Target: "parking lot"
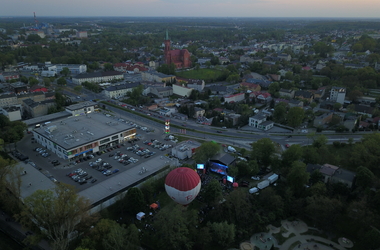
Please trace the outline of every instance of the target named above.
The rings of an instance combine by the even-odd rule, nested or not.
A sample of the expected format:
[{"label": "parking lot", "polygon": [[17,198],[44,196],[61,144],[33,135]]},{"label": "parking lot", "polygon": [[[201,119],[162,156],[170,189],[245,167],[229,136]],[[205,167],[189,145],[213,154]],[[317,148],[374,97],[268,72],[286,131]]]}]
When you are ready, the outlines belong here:
[{"label": "parking lot", "polygon": [[[108,148],[103,149],[99,152],[88,155],[79,157],[70,162],[60,158],[34,141],[31,134],[27,134],[17,145],[17,151],[30,158],[24,162],[28,162],[27,167],[38,169],[53,182],[63,182],[75,186],[80,191],[112,177],[132,168],[139,167],[141,172],[148,171],[143,164],[152,157],[161,156],[169,153],[175,142],[163,140],[165,136],[159,133],[148,132],[153,131],[146,127],[135,124],[138,134],[136,139]],[[124,122],[132,122],[125,120]]]}]

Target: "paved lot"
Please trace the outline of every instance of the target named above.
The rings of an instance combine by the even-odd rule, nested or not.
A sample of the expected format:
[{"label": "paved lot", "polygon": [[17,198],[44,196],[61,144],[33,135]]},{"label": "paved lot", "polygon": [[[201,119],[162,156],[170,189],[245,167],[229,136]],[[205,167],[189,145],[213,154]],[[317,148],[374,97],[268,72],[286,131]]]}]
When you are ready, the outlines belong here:
[{"label": "paved lot", "polygon": [[[126,142],[118,148],[112,150],[101,155],[94,154],[95,158],[79,163],[71,163],[67,160],[62,159],[47,150],[51,155],[46,158],[43,157],[37,152],[33,150],[37,147],[42,147],[38,143],[33,143],[31,134],[27,134],[17,145],[17,150],[25,155],[29,156],[30,160],[34,163],[36,167],[34,167],[30,164],[26,164],[22,163],[22,166],[28,173],[36,170],[40,172],[42,176],[46,176],[51,182],[57,181],[70,184],[76,187],[78,191],[82,191],[94,185],[96,185],[106,180],[112,179],[116,176],[121,174],[125,171],[138,168],[140,172],[142,166],[146,166],[147,164],[152,158],[159,157],[171,152],[171,149],[167,149],[163,151],[152,147],[143,143],[145,141],[157,140],[163,144],[173,145],[173,142],[163,140],[164,136],[157,131],[154,133],[151,132],[147,133],[140,129],[137,129],[137,133],[139,134],[140,140],[134,143],[140,147],[156,153],[149,158],[139,156],[132,152],[126,149],[134,144]],[[109,176],[104,175],[103,173],[89,166],[89,162],[93,162],[100,158],[112,166],[111,171],[118,169],[119,171]],[[80,168],[86,172],[88,175],[93,177],[86,183],[81,185],[66,175]],[[125,154],[138,160],[138,162],[127,165],[118,162],[115,158],[114,154],[119,151],[123,154]],[[52,161],[56,160],[60,161],[60,165],[56,166],[53,166]],[[91,179],[97,179],[96,183],[91,183]],[[26,180],[23,182],[29,184],[31,180]],[[34,190],[34,184],[33,187],[27,190]],[[114,155],[111,158],[110,155]]]}]

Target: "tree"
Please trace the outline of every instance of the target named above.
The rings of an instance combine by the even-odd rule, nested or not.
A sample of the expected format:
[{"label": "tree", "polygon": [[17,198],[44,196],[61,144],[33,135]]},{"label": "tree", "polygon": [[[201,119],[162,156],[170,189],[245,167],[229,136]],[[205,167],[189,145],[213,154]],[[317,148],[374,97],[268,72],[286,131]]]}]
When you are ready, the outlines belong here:
[{"label": "tree", "polygon": [[303,150],[299,144],[293,144],[286,150],[282,153],[282,163],[283,169],[290,169],[290,166],[291,168],[293,162],[300,160],[302,157]]},{"label": "tree", "polygon": [[218,223],[216,222],[212,223],[208,223],[207,225],[210,229],[213,241],[220,247],[225,247],[230,245],[235,239],[235,225],[233,224],[229,224],[225,221],[223,222]]},{"label": "tree", "polygon": [[211,206],[215,204],[220,201],[223,196],[222,195],[222,189],[220,184],[217,179],[212,179],[207,185],[204,189],[202,196],[203,197],[205,202]]},{"label": "tree", "polygon": [[294,107],[290,108],[287,115],[287,119],[288,125],[295,128],[301,125],[302,122],[304,117],[304,111],[302,108],[298,107]]},{"label": "tree", "polygon": [[357,168],[356,173],[356,184],[361,187],[364,188],[371,187],[375,176],[372,171],[365,167],[361,166]]},{"label": "tree", "polygon": [[157,237],[156,239],[157,243],[156,245],[157,249],[177,250],[178,249],[190,250],[194,243],[189,239],[190,235],[188,225],[189,220],[184,215],[183,207],[179,205],[175,205],[174,207],[165,207],[156,214],[153,226],[156,230],[155,234]]},{"label": "tree", "polygon": [[219,144],[218,144],[214,142],[204,142],[197,150],[196,148],[196,153],[194,156],[195,161],[199,163],[202,162],[204,162],[208,160],[220,152],[221,149]]},{"label": "tree", "polygon": [[34,86],[39,84],[39,82],[36,78],[32,77],[29,77],[28,81],[29,79],[29,84],[30,86]]},{"label": "tree", "polygon": [[334,110],[338,111],[342,108],[342,104],[337,102],[336,103],[335,102],[333,106]]},{"label": "tree", "polygon": [[292,166],[288,175],[287,176],[287,181],[293,193],[299,196],[305,188],[305,186],[309,181],[309,174],[306,170],[306,165],[299,161],[295,161],[297,162],[293,162]]},{"label": "tree", "polygon": [[113,71],[113,65],[110,63],[105,63],[104,66],[104,71]]},{"label": "tree", "polygon": [[67,83],[66,79],[62,77],[61,77],[57,80],[57,84],[63,86],[65,86]]},{"label": "tree", "polygon": [[128,212],[132,215],[134,215],[140,211],[141,211],[142,207],[145,205],[144,198],[142,191],[138,188],[137,187],[133,187],[129,189],[125,197],[125,203],[127,204],[128,208]]},{"label": "tree", "polygon": [[337,218],[341,213],[343,207],[341,202],[337,199],[331,198],[324,196],[314,196],[306,198],[308,204],[306,208],[306,214],[314,220],[315,224],[324,228],[331,228],[331,226],[335,224]]},{"label": "tree", "polygon": [[79,92],[80,94],[83,88],[83,86],[82,85],[78,85],[74,87],[74,91],[79,94]]},{"label": "tree", "polygon": [[364,95],[363,94],[360,90],[353,90],[349,92],[347,96],[351,101],[356,102],[358,98],[359,98]]},{"label": "tree", "polygon": [[317,138],[313,138],[313,147],[318,148],[319,148],[323,147],[327,145],[327,138],[326,136],[322,134],[323,135],[319,135]]},{"label": "tree", "polygon": [[60,183],[52,190],[38,190],[24,199],[24,206],[21,212],[18,216],[18,220],[29,228],[33,226],[42,229],[38,232],[39,236],[44,236],[51,240],[53,249],[62,250],[68,249],[70,236],[77,230],[78,224],[85,221],[88,217],[88,209],[90,205],[87,199],[78,195],[74,187],[66,184]]},{"label": "tree", "polygon": [[285,105],[281,104],[277,104],[279,105],[275,106],[273,116],[273,120],[278,123],[282,123],[285,122],[286,116],[286,110]]},{"label": "tree", "polygon": [[268,167],[271,163],[271,159],[273,155],[275,152],[275,146],[272,140],[268,138],[263,138],[256,141],[258,142],[252,143],[252,158],[258,162],[258,163],[264,165],[262,166]]},{"label": "tree", "polygon": [[64,67],[61,71],[60,74],[65,76],[66,78],[70,73],[70,71],[68,67]]}]

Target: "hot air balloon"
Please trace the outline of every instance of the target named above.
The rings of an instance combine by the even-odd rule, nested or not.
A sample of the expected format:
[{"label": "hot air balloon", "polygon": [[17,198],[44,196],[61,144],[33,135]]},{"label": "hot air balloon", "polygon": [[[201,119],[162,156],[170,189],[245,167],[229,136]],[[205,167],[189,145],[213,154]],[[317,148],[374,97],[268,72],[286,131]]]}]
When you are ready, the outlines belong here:
[{"label": "hot air balloon", "polygon": [[176,202],[182,205],[187,205],[195,199],[199,192],[201,187],[201,181],[199,175],[193,170],[189,168],[184,167],[180,167],[173,170],[168,174],[165,180],[165,189],[168,195]]}]

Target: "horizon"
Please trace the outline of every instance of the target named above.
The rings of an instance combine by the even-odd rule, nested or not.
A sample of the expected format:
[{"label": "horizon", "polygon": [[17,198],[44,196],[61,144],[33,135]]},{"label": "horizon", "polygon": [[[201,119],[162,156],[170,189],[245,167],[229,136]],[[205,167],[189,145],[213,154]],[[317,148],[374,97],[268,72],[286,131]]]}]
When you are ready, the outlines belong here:
[{"label": "horizon", "polygon": [[191,1],[175,0],[142,0],[138,1],[126,0],[110,0],[105,3],[100,1],[88,0],[76,1],[74,6],[71,0],[62,0],[58,2],[53,2],[46,0],[38,0],[31,2],[20,0],[13,0],[2,4],[0,11],[0,16],[5,17],[26,17],[33,16],[34,11],[38,17],[120,17],[128,16],[145,17],[203,17],[222,18],[226,17],[237,18],[349,18],[367,18],[372,19],[380,18],[378,11],[380,8],[380,1],[376,0],[363,0],[359,2],[355,0],[337,0],[333,1],[323,0],[316,2],[310,2],[298,0],[215,0],[195,0]]}]

